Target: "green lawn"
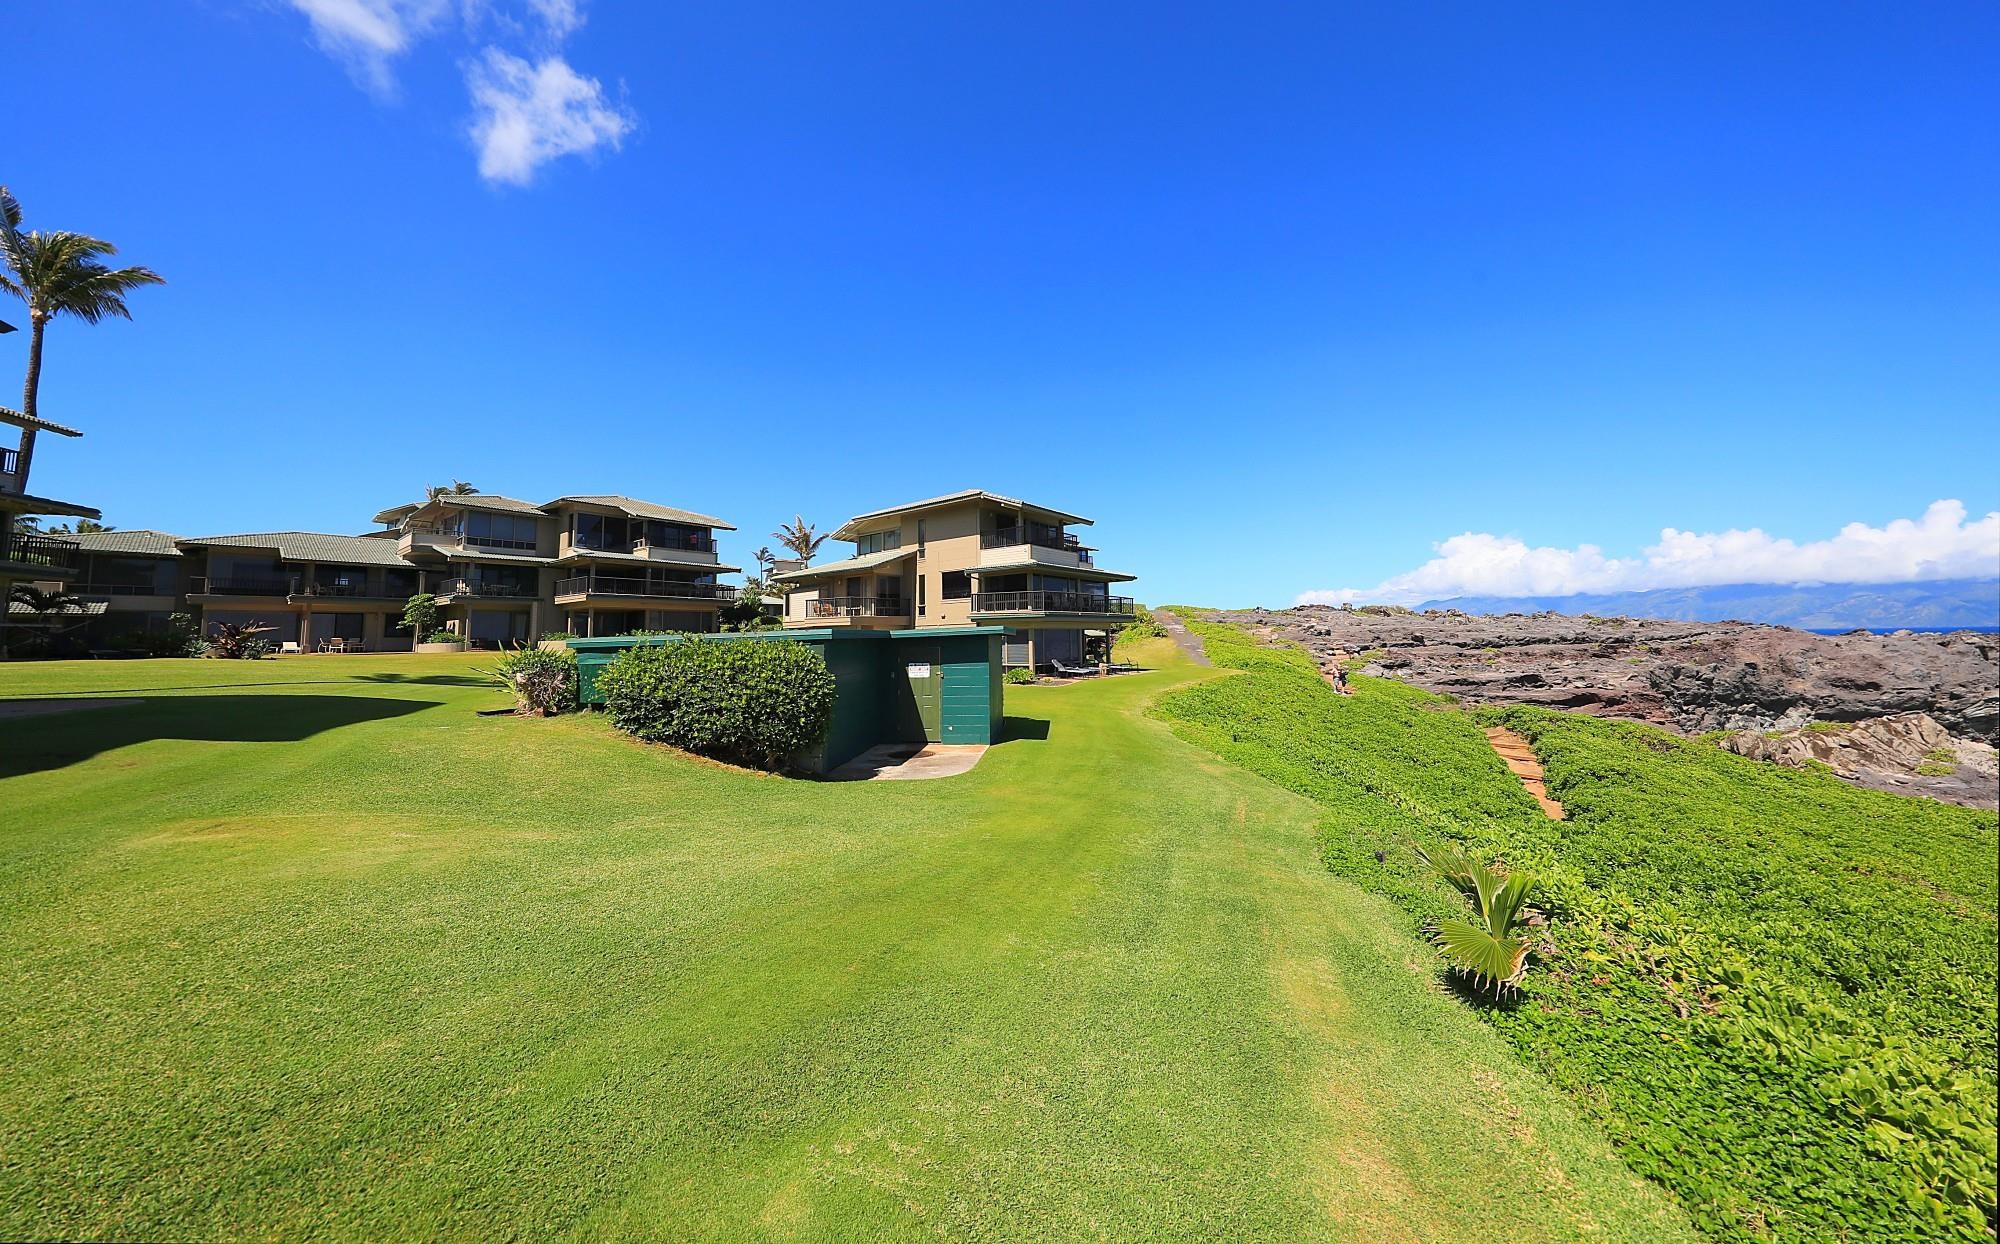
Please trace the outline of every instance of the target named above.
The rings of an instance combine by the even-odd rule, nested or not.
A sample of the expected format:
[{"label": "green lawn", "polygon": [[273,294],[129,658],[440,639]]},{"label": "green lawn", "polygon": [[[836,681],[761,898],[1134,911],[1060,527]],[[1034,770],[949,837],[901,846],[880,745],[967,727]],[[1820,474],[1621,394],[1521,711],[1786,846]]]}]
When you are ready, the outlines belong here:
[{"label": "green lawn", "polygon": [[230,1237],[1209,1238],[1444,1240],[1690,1239],[1680,1210],[1617,1163],[1605,1142],[1463,1005],[1438,988],[1433,957],[1389,903],[1325,872],[1315,852],[1316,806],[1177,739],[1143,710],[1163,690],[1223,674],[1175,663],[1147,676],[1008,692],[1011,736],[966,777],[929,783],[815,784],[743,773],[626,741],[595,716],[532,720],[474,715],[503,701],[475,676],[477,656],[0,665],[0,697],[115,694],[143,702],[0,725],[0,1235]]}]

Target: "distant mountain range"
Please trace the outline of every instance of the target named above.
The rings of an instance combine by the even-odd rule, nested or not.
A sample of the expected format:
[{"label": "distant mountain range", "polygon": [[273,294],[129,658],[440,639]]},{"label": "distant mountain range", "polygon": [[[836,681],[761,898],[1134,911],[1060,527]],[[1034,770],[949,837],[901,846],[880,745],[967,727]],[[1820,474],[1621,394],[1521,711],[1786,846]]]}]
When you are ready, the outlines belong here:
[{"label": "distant mountain range", "polygon": [[1456,609],[1469,614],[1531,613],[1549,610],[1572,615],[1622,616],[1683,621],[1756,621],[1817,630],[1865,628],[2000,628],[2000,579],[1954,579],[1896,584],[1746,584],[1546,597],[1461,597],[1425,602],[1423,609]]}]

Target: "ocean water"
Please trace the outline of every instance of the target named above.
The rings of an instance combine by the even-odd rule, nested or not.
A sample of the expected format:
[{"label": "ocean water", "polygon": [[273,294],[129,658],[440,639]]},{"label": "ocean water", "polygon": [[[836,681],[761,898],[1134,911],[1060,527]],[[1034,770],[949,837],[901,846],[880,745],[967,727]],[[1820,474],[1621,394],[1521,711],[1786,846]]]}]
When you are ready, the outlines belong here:
[{"label": "ocean water", "polygon": [[1864,630],[1871,634],[1883,635],[1905,630],[1920,634],[1945,634],[1963,631],[1970,631],[1982,633],[2000,633],[2000,626],[1987,626],[1929,627],[1807,628],[1813,633],[1828,635],[1836,635],[1850,633],[1856,630]]}]

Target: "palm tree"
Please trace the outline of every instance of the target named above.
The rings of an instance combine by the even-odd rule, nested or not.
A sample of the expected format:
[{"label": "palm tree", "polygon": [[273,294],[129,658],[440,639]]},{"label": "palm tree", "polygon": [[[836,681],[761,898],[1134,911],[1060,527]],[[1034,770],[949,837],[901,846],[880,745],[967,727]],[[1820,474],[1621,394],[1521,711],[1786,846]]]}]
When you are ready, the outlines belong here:
[{"label": "palm tree", "polygon": [[449,485],[431,485],[426,488],[427,500],[434,500],[441,496],[460,496],[477,494],[479,490],[468,482],[454,478]]},{"label": "palm tree", "polygon": [[802,565],[809,565],[811,558],[829,536],[816,533],[814,527],[803,520],[802,515],[795,515],[794,522],[782,526],[771,536],[797,556]]},{"label": "palm tree", "polygon": [[36,616],[36,620],[41,621],[53,614],[82,610],[86,602],[81,598],[60,588],[46,590],[40,589],[29,583],[15,583],[8,592],[9,601],[25,604]]},{"label": "palm tree", "polygon": [[[0,290],[21,299],[27,305],[30,331],[29,358],[23,394],[23,414],[36,419],[46,325],[64,313],[94,325],[107,316],[131,319],[123,295],[141,286],[165,283],[159,275],[144,267],[108,268],[101,260],[118,252],[111,242],[68,231],[20,231],[23,210],[5,186],[0,186],[0,259],[6,270],[0,272]],[[31,454],[33,428],[23,436],[22,468]]]}]

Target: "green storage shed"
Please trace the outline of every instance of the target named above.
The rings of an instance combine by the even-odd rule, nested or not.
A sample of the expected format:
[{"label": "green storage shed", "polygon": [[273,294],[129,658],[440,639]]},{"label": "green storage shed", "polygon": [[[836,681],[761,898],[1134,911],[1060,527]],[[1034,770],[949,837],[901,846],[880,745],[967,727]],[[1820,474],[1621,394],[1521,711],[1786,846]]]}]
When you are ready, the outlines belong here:
[{"label": "green storage shed", "polygon": [[815,648],[826,662],[836,681],[835,716],[825,739],[814,752],[795,760],[807,772],[825,773],[870,748],[885,743],[992,744],[1000,739],[1003,719],[1002,642],[1008,629],[997,626],[964,626],[885,631],[825,629],[567,640],[578,657],[579,697],[586,706],[604,703],[595,686],[599,672],[627,648],[678,642],[798,642]]}]

